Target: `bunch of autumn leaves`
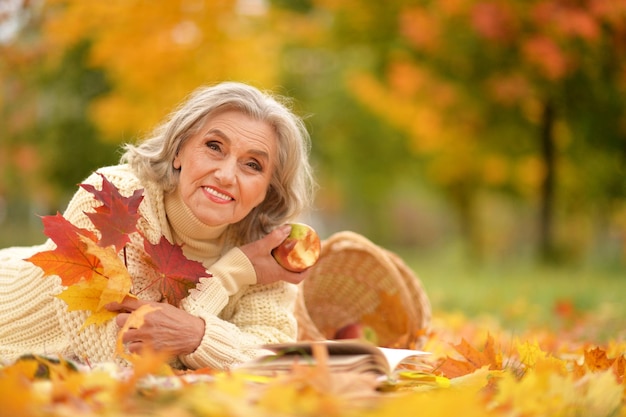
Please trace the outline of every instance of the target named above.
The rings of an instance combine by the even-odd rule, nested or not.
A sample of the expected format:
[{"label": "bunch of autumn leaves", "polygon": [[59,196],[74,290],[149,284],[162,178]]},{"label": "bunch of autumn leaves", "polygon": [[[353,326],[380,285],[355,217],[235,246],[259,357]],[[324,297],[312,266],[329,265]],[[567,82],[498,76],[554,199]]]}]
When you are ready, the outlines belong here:
[{"label": "bunch of autumn leaves", "polygon": [[[132,281],[126,265],[126,248],[132,233],[142,233],[136,228],[140,217],[139,206],[143,198],[143,189],[137,190],[129,197],[122,196],[117,188],[102,173],[102,186],[100,190],[89,184],[79,184],[82,188],[91,193],[100,204],[93,212],[85,212],[99,234],[73,225],[60,214],[42,217],[44,232],[56,245],[55,249],[37,253],[26,260],[40,267],[46,277],[59,276],[65,289],[56,296],[67,304],[69,311],[83,310],[91,312],[82,326],[105,323],[117,314],[104,308],[108,303],[120,302],[127,297],[135,297],[131,293]],[[163,235],[157,244],[152,244],[144,235],[143,240],[147,264],[153,267],[158,274],[150,286],[157,285],[165,300],[171,304],[177,305],[198,282],[201,277],[211,277],[200,262],[190,260],[184,256],[181,246],[170,243]]]}]

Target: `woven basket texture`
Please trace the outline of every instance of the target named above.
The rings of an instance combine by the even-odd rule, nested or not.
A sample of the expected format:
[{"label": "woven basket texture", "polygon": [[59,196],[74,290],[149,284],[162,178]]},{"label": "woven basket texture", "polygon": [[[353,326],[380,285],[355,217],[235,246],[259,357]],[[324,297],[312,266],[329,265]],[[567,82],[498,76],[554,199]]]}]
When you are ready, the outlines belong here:
[{"label": "woven basket texture", "polygon": [[321,258],[311,269],[310,275],[300,285],[295,311],[298,322],[298,340],[322,340],[333,339],[337,331],[346,325],[358,323],[374,331],[378,346],[419,349],[423,345],[425,330],[430,323],[431,309],[429,300],[418,278],[398,255],[373,243],[362,235],[349,231],[343,231],[334,234],[322,242]]}]

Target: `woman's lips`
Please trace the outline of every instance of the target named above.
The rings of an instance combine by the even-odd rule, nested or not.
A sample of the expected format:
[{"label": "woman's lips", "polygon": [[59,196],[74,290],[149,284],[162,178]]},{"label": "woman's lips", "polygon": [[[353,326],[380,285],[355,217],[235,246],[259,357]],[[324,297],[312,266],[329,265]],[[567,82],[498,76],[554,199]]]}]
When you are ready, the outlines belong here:
[{"label": "woman's lips", "polygon": [[227,202],[234,201],[234,197],[224,192],[211,187],[203,187],[204,190],[211,196],[213,201],[222,202]]}]

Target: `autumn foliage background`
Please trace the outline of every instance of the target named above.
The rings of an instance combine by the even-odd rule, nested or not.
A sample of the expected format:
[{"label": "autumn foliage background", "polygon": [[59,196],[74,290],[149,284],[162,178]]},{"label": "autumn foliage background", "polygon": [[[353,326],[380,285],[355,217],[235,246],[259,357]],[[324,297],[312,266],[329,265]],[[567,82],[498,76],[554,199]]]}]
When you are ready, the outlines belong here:
[{"label": "autumn foliage background", "polygon": [[[399,253],[420,277],[433,305],[434,318],[427,348],[440,358],[460,354],[453,347],[465,340],[471,348],[482,350],[492,337],[510,370],[516,362],[538,371],[532,379],[502,379],[500,395],[510,395],[508,406],[519,415],[540,415],[547,398],[586,398],[581,387],[611,390],[610,371],[624,379],[619,357],[624,352],[626,257],[626,0],[396,0],[381,2],[365,0],[188,0],[148,1],[12,0],[0,12],[0,246],[40,243],[43,237],[41,217],[62,210],[79,183],[96,167],[117,162],[119,144],[138,139],[198,85],[227,80],[240,80],[292,97],[295,111],[305,117],[313,140],[312,157],[320,185],[315,208],[304,218],[324,236],[340,230],[354,230]],[[432,395],[420,406],[450,412]],[[472,394],[466,399],[485,413],[483,400]],[[567,387],[542,399],[539,395],[557,386]],[[524,364],[520,351],[539,361]]]}]

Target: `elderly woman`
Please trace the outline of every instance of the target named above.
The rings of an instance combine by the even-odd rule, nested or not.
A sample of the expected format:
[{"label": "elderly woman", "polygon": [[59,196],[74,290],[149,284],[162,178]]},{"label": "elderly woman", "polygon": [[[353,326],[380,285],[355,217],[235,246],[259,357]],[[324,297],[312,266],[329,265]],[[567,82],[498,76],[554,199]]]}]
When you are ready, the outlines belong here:
[{"label": "elderly woman", "polygon": [[[271,256],[271,251],[288,236],[291,222],[311,203],[313,182],[308,156],[309,137],[303,124],[280,99],[244,84],[230,82],[198,89],[139,146],[127,145],[120,165],[102,168],[83,181],[100,189],[103,175],[126,197],[143,188],[144,197],[139,207],[138,233],[133,233],[124,257],[132,279],[132,293],[138,296],[107,307],[119,315],[103,325],[90,325],[79,331],[88,313],[81,311],[68,312],[65,303],[54,296],[63,290],[58,276],[44,277],[40,268],[24,260],[34,253],[54,248],[54,243],[28,248],[8,248],[0,251],[0,360],[10,361],[25,353],[55,355],[90,363],[115,360],[117,334],[133,311],[146,304],[160,307],[145,316],[144,325],[124,333],[123,340],[130,352],[140,352],[144,345],[173,354],[172,363],[189,368],[207,367],[225,369],[254,357],[262,344],[292,341],[296,338],[296,322],[293,314],[296,286],[307,274],[285,271]],[[163,302],[161,292],[152,285],[156,272],[148,264],[142,236],[156,244],[162,236],[181,246],[186,258],[201,262],[208,272],[178,307]],[[86,214],[100,204],[85,189],[79,188],[63,215],[72,225],[93,231],[97,230]]]}]

